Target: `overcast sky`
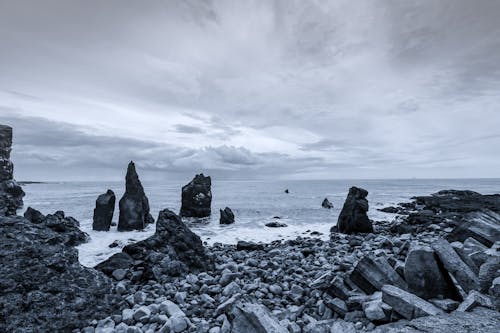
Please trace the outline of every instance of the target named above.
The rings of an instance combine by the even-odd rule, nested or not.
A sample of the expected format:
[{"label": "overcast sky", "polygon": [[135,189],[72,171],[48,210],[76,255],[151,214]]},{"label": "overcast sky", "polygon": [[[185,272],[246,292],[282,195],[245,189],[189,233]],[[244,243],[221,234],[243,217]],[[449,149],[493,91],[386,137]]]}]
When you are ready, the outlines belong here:
[{"label": "overcast sky", "polygon": [[220,178],[274,177],[299,179],[322,178],[500,177],[500,0],[387,0],[383,1],[321,0],[203,1],[45,0],[0,0],[0,122],[14,126],[15,140],[13,155],[17,180],[123,179],[127,162],[133,158],[144,177],[170,177],[202,171]]}]

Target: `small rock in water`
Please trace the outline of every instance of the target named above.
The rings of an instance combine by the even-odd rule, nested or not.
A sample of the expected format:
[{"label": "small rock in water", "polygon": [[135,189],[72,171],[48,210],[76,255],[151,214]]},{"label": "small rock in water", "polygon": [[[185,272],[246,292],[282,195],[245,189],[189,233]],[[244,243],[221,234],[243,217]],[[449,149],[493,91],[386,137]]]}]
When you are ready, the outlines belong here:
[{"label": "small rock in water", "polygon": [[220,209],[220,224],[231,224],[235,222],[235,218],[234,214],[230,208],[226,206],[224,210]]},{"label": "small rock in water", "polygon": [[274,221],[270,222],[269,222],[265,224],[265,226],[273,228],[287,227],[287,224],[282,222]]},{"label": "small rock in water", "polygon": [[327,199],[329,198],[325,198],[322,203],[322,207],[327,209],[331,209],[334,208],[333,204]]}]

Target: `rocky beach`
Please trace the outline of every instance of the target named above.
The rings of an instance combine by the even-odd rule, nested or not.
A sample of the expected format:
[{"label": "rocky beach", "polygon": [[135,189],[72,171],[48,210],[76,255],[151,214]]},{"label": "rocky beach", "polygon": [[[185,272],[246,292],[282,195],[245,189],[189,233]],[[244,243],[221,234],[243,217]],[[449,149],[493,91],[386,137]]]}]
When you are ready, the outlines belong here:
[{"label": "rocky beach", "polygon": [[[1,168],[0,173],[0,332],[18,332],[153,333],[158,332],[261,333],[422,332],[498,332],[500,319],[500,195],[483,195],[474,191],[446,190],[381,209],[395,215],[391,221],[373,221],[368,218],[369,189],[351,187],[337,221],[331,221],[331,232],[328,240],[318,238],[318,233],[312,229],[303,237],[266,243],[240,241],[235,245],[218,243],[208,246],[183,221],[181,216],[200,217],[218,213],[211,209],[211,178],[202,174],[196,175],[182,190],[182,207],[179,215],[168,209],[161,210],[156,219],[150,214],[149,202],[133,162],[129,164],[125,179],[126,191],[115,210],[115,193],[111,190],[96,196],[93,228],[104,232],[113,228],[126,232],[154,225],[155,233],[146,239],[126,245],[121,251],[92,268],[81,266],[75,246],[89,241],[89,235],[81,231],[79,222],[61,211],[45,215],[33,207],[22,207],[24,192],[15,180],[10,154],[12,143],[12,128],[2,125],[0,129]],[[219,211],[221,224],[238,224],[238,219],[229,206]],[[330,210],[334,206],[326,199],[318,204]],[[277,218],[272,227],[287,227]],[[119,214],[118,226],[112,224],[113,214]]]}]

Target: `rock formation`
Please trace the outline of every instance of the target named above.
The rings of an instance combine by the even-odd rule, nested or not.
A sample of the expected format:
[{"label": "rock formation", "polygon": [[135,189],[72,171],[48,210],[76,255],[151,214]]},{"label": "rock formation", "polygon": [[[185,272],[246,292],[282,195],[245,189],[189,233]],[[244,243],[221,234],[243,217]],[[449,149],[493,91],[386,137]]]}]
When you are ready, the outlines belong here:
[{"label": "rock formation", "polygon": [[351,187],[338,219],[337,226],[338,232],[349,234],[356,233],[373,233],[373,228],[372,224],[367,215],[368,207],[368,201],[366,198],[369,192],[361,188]]},{"label": "rock formation", "polygon": [[119,203],[119,214],[118,231],[122,231],[141,230],[145,228],[147,224],[155,222],[150,213],[149,201],[145,194],[144,189],[140,181],[135,168],[135,164],[131,161],[128,166],[126,177],[126,190]]},{"label": "rock formation", "polygon": [[0,216],[7,216],[16,215],[17,209],[23,206],[23,198],[25,194],[21,187],[13,178],[13,164],[10,159],[10,155],[12,144],[12,128],[5,125],[0,125]]},{"label": "rock formation", "polygon": [[35,224],[42,224],[55,232],[57,242],[69,246],[76,246],[88,242],[89,236],[85,233],[79,229],[80,224],[77,220],[70,216],[66,217],[64,211],[58,211],[53,214],[49,214],[45,216],[40,212],[30,207],[29,206],[24,215],[26,219]]},{"label": "rock formation", "polygon": [[220,209],[220,224],[231,224],[235,222],[235,219],[234,214],[230,208],[226,206],[224,210]]},{"label": "rock formation", "polygon": [[[94,319],[101,319],[116,308],[112,292],[112,285],[107,277],[97,271],[81,266],[78,261],[78,251],[69,245],[70,236],[65,237],[52,221],[36,223],[19,216],[0,217],[0,256],[1,260],[0,271],[0,332],[67,332],[87,326]],[[59,220],[61,213],[53,215],[53,220]]]},{"label": "rock formation", "polygon": [[112,190],[108,189],[106,193],[99,195],[96,201],[96,206],[94,210],[93,219],[93,230],[100,231],[109,231],[111,225],[115,207],[115,203],[116,199],[114,192]]},{"label": "rock formation", "polygon": [[[132,276],[137,280],[145,280],[154,279],[161,282],[170,276],[177,276],[190,272],[207,270],[213,266],[213,261],[206,254],[200,238],[195,234],[184,224],[179,216],[167,209],[160,211],[157,222],[156,231],[154,235],[142,241],[128,245],[123,248],[123,252],[137,262],[140,262],[140,267],[134,267],[132,260],[128,261],[130,267],[126,267],[127,260],[122,253],[113,256],[109,259],[96,266],[96,268],[108,274],[113,271],[108,267],[117,265],[120,261],[120,269],[126,269],[131,277]],[[120,256],[119,261],[116,257]]]},{"label": "rock formation", "polygon": [[327,199],[329,198],[325,198],[322,203],[322,207],[327,209],[331,209],[334,208],[333,204]]},{"label": "rock formation", "polygon": [[212,199],[211,186],[211,178],[202,174],[198,174],[193,179],[193,180],[182,188],[182,207],[181,205],[180,215],[184,217],[194,217],[201,218],[210,216],[211,212],[211,203]]}]

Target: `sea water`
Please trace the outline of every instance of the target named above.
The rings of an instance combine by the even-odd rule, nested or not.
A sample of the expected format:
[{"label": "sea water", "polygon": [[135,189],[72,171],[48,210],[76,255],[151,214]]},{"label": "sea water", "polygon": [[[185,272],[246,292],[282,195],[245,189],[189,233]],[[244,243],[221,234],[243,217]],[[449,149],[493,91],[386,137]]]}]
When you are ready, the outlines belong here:
[{"label": "sea water", "polygon": [[[184,219],[190,228],[208,244],[219,242],[233,244],[240,240],[262,242],[306,236],[312,231],[320,232],[323,239],[328,239],[329,230],[336,222],[346,196],[351,186],[363,187],[369,191],[368,199],[370,204],[369,217],[374,220],[392,220],[394,215],[380,212],[376,209],[410,200],[415,195],[427,195],[443,189],[469,189],[485,194],[500,193],[500,179],[457,179],[423,180],[419,179],[403,180],[342,180],[288,181],[229,181],[212,179],[212,217],[203,219]],[[109,232],[92,231],[92,218],[97,196],[105,192],[108,188],[113,190],[118,198],[113,221],[118,222],[118,201],[123,194],[125,186],[124,182],[60,182],[37,184],[29,184],[24,187],[26,194],[24,208],[30,206],[46,214],[61,210],[80,221],[80,228],[90,235],[90,241],[78,247],[80,261],[83,265],[92,266],[120,251],[122,247],[129,243],[147,238],[154,233],[155,225],[150,225],[144,231],[118,232],[114,226]],[[156,218],[160,210],[167,208],[178,213],[181,205],[181,187],[190,180],[184,179],[179,181],[161,182],[142,182],[149,200],[152,214]],[[233,210],[236,222],[231,225],[219,225],[219,210],[227,206]],[[265,224],[276,219],[289,225],[284,228],[268,228]],[[321,203],[326,196],[333,204],[333,209],[322,208]],[[116,240],[120,246],[112,248],[108,246]]]}]

